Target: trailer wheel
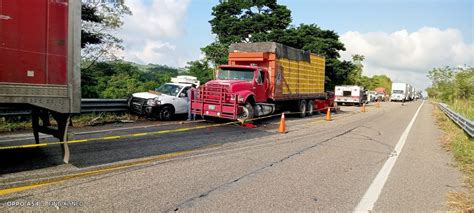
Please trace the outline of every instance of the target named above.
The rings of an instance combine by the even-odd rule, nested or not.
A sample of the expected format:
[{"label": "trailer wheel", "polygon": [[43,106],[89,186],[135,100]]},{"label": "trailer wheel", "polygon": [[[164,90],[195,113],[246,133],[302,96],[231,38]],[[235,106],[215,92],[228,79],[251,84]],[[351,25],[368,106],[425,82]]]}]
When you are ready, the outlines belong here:
[{"label": "trailer wheel", "polygon": [[252,119],[254,116],[254,109],[251,103],[247,102],[244,106],[238,107],[240,108],[239,112],[237,116],[237,118],[239,121],[243,121]]},{"label": "trailer wheel", "polygon": [[306,101],[304,100],[300,100],[299,103],[299,117],[301,118],[305,117],[306,113]]},{"label": "trailer wheel", "polygon": [[308,116],[312,116],[314,112],[314,108],[313,101],[311,100],[309,100],[307,104],[307,114]]}]

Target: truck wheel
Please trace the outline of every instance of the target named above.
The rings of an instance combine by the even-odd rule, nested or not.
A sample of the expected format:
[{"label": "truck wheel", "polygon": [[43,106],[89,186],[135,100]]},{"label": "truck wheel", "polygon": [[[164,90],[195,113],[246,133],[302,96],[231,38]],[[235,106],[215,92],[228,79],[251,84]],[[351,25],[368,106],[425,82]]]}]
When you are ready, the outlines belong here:
[{"label": "truck wheel", "polygon": [[160,120],[167,121],[171,119],[173,117],[174,113],[174,109],[170,106],[165,106],[160,110],[159,115]]},{"label": "truck wheel", "polygon": [[245,105],[240,107],[240,110],[237,116],[237,119],[241,121],[243,121],[251,119],[254,117],[254,110],[253,106],[249,103],[247,102]]},{"label": "truck wheel", "polygon": [[308,116],[312,116],[314,112],[314,108],[313,101],[311,100],[309,100],[307,104],[307,114]]},{"label": "truck wheel", "polygon": [[299,117],[303,118],[304,116],[305,118],[306,112],[306,101],[304,100],[300,100],[299,103]]}]

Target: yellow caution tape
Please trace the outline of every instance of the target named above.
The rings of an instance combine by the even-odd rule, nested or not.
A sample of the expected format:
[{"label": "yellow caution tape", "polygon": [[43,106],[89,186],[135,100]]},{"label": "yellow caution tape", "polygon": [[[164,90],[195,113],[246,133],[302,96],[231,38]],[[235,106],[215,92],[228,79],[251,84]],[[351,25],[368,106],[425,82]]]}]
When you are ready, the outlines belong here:
[{"label": "yellow caution tape", "polygon": [[[202,126],[181,128],[177,129],[166,130],[162,130],[151,132],[138,133],[128,134],[116,136],[109,136],[94,138],[74,140],[65,141],[61,142],[50,142],[38,144],[12,145],[14,146],[0,146],[0,150],[16,149],[41,147],[54,145],[67,144],[72,144],[89,142],[98,141],[111,140],[138,137],[161,134],[171,133],[182,132],[201,129],[213,127],[227,126],[233,124],[240,124],[272,117],[280,116],[280,114],[274,114],[272,115],[266,116],[250,119],[243,121],[235,121],[219,124],[206,125]],[[288,112],[284,114],[299,114],[299,112]]]}]

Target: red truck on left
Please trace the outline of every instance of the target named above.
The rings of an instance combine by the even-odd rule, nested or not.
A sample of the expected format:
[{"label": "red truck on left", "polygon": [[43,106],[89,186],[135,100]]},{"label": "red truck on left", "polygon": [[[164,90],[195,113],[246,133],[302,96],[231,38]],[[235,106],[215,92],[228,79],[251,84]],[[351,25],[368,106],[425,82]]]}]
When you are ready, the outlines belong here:
[{"label": "red truck on left", "polygon": [[[70,123],[71,114],[80,112],[81,91],[80,86],[80,54],[81,22],[81,0],[0,0],[0,106],[29,107],[32,111],[33,131],[37,145],[39,141],[39,133],[50,134],[62,141],[67,141],[67,130]],[[68,164],[69,158],[69,150],[66,143],[61,145],[63,152],[63,160]],[[57,127],[51,127],[50,117],[56,121]]]}]

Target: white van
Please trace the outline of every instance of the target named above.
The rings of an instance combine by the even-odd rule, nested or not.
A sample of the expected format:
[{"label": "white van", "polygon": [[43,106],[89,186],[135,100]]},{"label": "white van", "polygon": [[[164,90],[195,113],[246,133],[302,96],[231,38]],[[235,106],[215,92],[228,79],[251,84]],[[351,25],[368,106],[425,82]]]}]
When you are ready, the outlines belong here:
[{"label": "white van", "polygon": [[366,92],[362,86],[352,85],[343,85],[341,86],[336,86],[335,89],[335,101],[339,104],[350,104],[361,105],[364,103],[368,104],[368,100]]}]

